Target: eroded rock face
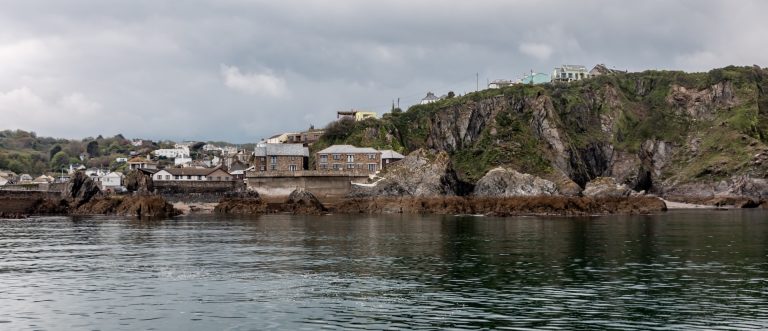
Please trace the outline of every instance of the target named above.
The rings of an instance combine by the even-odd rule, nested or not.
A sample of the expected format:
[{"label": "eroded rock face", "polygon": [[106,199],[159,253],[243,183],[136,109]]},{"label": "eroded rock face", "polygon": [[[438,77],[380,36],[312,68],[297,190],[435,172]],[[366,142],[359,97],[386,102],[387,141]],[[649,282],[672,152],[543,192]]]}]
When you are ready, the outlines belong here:
[{"label": "eroded rock face", "polygon": [[283,206],[283,208],[286,212],[290,212],[294,214],[320,214],[326,211],[326,209],[320,201],[311,193],[302,189],[296,189],[290,193],[286,201]]},{"label": "eroded rock face", "polygon": [[704,90],[698,90],[688,89],[679,85],[672,85],[671,90],[667,98],[667,103],[676,108],[681,112],[694,118],[703,119],[713,119],[716,107],[726,107],[735,105],[737,101],[735,96],[733,83],[728,81],[715,84]]},{"label": "eroded rock face", "polygon": [[101,191],[97,184],[88,176],[83,171],[77,171],[72,177],[65,187],[64,191],[62,193],[62,198],[71,202],[77,206],[88,202],[93,198],[101,195]]},{"label": "eroded rock face", "polygon": [[430,152],[423,149],[419,149],[409,154],[403,159],[389,167],[385,173],[381,174],[384,178],[371,187],[354,186],[349,196],[358,197],[389,196],[435,196],[456,195],[459,190],[459,181],[452,167],[449,156],[446,152]]},{"label": "eroded rock face", "polygon": [[253,191],[247,191],[249,192],[234,195],[221,199],[214,209],[214,213],[224,214],[247,215],[259,215],[267,212],[267,204],[262,200],[257,192]]},{"label": "eroded rock face", "polygon": [[582,194],[587,197],[596,197],[600,198],[611,197],[628,197],[637,194],[628,185],[617,183],[615,179],[610,177],[599,177],[587,183],[585,188]]},{"label": "eroded rock face", "polygon": [[154,188],[153,181],[151,177],[138,170],[134,170],[127,173],[124,180],[125,184],[127,190],[131,192],[136,192],[140,194],[148,194],[153,192]]},{"label": "eroded rock face", "polygon": [[520,173],[512,169],[507,169],[499,167],[491,170],[476,183],[473,195],[480,197],[503,197],[526,196],[545,196],[558,194],[557,187],[553,182],[528,174]]},{"label": "eroded rock face", "polygon": [[181,213],[164,199],[158,196],[112,196],[110,197],[101,197],[95,198],[71,210],[69,214],[76,215],[113,215],[124,216],[147,217],[158,217],[162,218],[175,216]]}]

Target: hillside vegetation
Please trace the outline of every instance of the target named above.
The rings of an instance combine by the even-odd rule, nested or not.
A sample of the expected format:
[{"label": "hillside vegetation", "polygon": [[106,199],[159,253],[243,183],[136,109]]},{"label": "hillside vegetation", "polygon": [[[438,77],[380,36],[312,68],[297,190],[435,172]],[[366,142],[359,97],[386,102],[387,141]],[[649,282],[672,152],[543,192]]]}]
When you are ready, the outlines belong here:
[{"label": "hillside vegetation", "polygon": [[416,105],[404,112],[386,114],[383,118],[343,124],[345,130],[335,130],[313,146],[313,152],[330,145],[342,143],[391,149],[405,153],[421,148],[448,152],[460,179],[473,184],[493,167],[503,166],[546,178],[567,177],[583,187],[589,180],[602,176],[610,176],[638,190],[663,190],[689,183],[712,183],[741,176],[765,178],[768,158],[768,71],[757,67],[727,67],[704,73],[688,73],[677,71],[659,71],[606,75],[567,84],[519,85],[482,91],[425,105]]}]

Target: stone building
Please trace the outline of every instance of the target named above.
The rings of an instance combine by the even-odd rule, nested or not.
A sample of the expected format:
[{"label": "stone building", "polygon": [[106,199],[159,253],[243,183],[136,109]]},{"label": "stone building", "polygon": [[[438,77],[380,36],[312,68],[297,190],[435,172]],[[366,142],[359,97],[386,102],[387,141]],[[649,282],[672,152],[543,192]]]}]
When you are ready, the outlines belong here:
[{"label": "stone building", "polygon": [[369,173],[374,173],[380,169],[381,165],[381,152],[375,149],[366,147],[366,148],[357,147],[350,145],[333,145],[316,153],[316,170],[323,170],[346,171],[354,171],[358,172],[365,171]]},{"label": "stone building", "polygon": [[255,149],[253,161],[254,171],[260,172],[283,171],[298,171],[308,169],[309,149],[301,144],[273,144],[267,143],[258,145]]}]

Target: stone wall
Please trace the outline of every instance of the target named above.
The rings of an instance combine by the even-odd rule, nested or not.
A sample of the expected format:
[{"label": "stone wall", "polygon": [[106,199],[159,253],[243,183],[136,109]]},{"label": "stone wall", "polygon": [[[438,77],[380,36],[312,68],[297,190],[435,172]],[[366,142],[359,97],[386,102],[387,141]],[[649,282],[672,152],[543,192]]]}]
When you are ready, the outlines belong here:
[{"label": "stone wall", "polygon": [[364,183],[368,181],[368,177],[367,173],[348,173],[329,171],[301,171],[297,172],[286,172],[267,174],[248,173],[247,182],[248,189],[255,190],[261,195],[265,196],[280,197],[287,196],[296,189],[303,189],[315,195],[318,199],[326,201],[329,199],[333,199],[345,197],[350,191],[352,182],[359,183]]},{"label": "stone wall", "polygon": [[219,199],[227,194],[245,191],[247,185],[242,181],[156,181],[154,184],[155,193],[163,197],[170,202],[218,202]]}]

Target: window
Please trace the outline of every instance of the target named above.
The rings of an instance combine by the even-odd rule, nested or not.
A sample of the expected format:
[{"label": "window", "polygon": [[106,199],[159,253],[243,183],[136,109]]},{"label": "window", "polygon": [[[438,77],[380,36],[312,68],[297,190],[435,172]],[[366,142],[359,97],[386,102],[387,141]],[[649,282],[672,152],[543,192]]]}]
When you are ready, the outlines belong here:
[{"label": "window", "polygon": [[293,164],[289,165],[289,171],[297,171],[297,166]]},{"label": "window", "polygon": [[275,165],[277,162],[277,158],[276,156],[272,156],[270,157],[271,161],[271,164]]},{"label": "window", "polygon": [[320,162],[323,162],[324,163],[328,161],[328,155],[326,154],[321,154],[320,157]]},{"label": "window", "polygon": [[348,154],[347,157],[347,162],[350,163],[354,162],[354,155],[350,154]]},{"label": "window", "polygon": [[165,175],[165,179],[168,180],[170,180],[171,175],[170,177],[170,175]]},{"label": "window", "polygon": [[192,178],[191,174],[190,176],[189,174],[187,177],[188,180],[191,180]]},{"label": "window", "polygon": [[573,73],[568,73],[568,78],[573,78]]},{"label": "window", "polygon": [[376,158],[376,155],[374,154],[368,154],[369,161],[370,160],[372,160]]},{"label": "window", "polygon": [[156,178],[156,180],[161,180],[162,178],[162,176],[161,175],[157,175]]},{"label": "window", "polygon": [[180,176],[176,175],[174,175],[174,179],[179,180],[180,178]]},{"label": "window", "polygon": [[376,164],[374,163],[369,163],[368,166],[368,170],[371,172],[375,172],[376,170]]},{"label": "window", "polygon": [[261,157],[260,159],[262,163],[266,163],[266,157]]},{"label": "window", "polygon": [[329,169],[328,168],[328,165],[326,164],[320,164],[320,169],[325,170]]},{"label": "window", "polygon": [[348,164],[347,165],[347,169],[353,169],[355,168],[355,164],[354,163],[350,163]]},{"label": "window", "polygon": [[340,154],[333,154],[333,159],[336,160],[340,160],[341,156]]},{"label": "window", "polygon": [[341,164],[335,163],[337,164],[333,164],[333,170],[339,170],[341,168]]},{"label": "window", "polygon": [[260,171],[266,171],[266,167],[265,165],[261,165],[260,167]]},{"label": "window", "polygon": [[272,171],[276,170],[276,164],[272,164],[270,167],[270,170],[274,170]]},{"label": "window", "polygon": [[221,181],[219,180],[221,180],[221,176],[217,176],[216,179],[217,180]]}]

